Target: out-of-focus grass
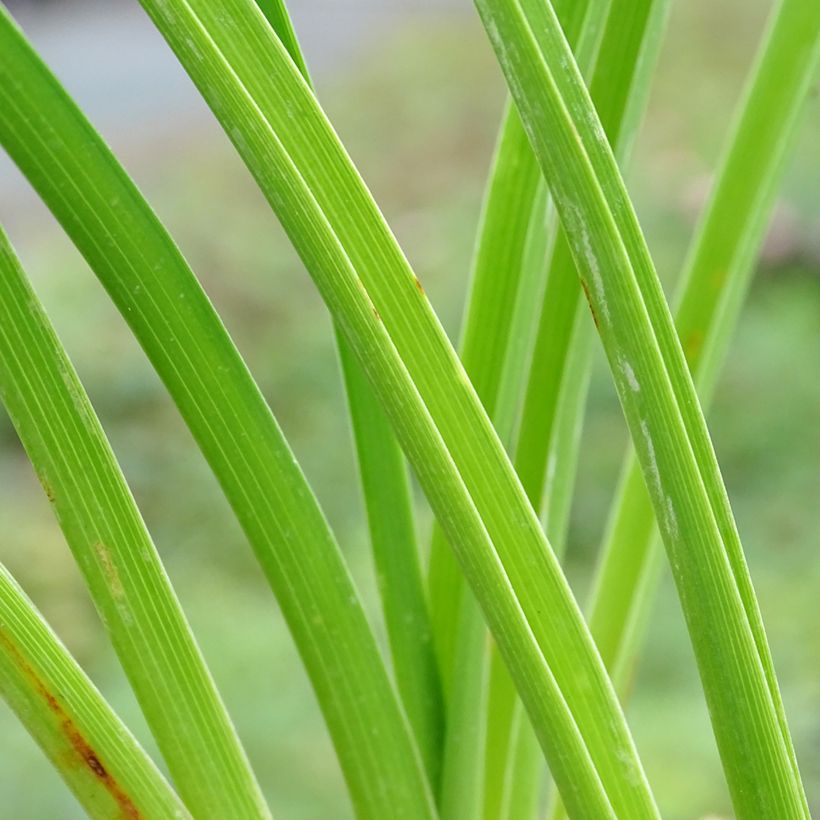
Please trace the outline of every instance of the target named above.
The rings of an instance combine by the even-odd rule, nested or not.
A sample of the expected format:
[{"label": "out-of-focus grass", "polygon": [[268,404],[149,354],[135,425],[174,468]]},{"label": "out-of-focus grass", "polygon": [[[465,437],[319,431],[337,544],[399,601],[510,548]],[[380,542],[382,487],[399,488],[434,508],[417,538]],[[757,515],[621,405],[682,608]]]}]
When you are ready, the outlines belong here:
[{"label": "out-of-focus grass", "polygon": [[[343,786],[312,695],[275,606],[213,479],[144,359],[92,276],[56,228],[40,216],[25,224],[16,213],[13,238],[93,398],[278,816],[289,818],[345,817]],[[819,579],[820,383],[809,375],[820,370],[820,241],[811,226],[820,224],[820,105],[815,95],[787,179],[779,217],[711,413],[712,429],[760,597],[810,798],[820,801],[820,623],[813,615]],[[376,616],[378,611],[350,447],[329,446],[344,437],[345,413],[329,321],[311,283],[231,149],[211,130],[206,138],[188,134],[143,146],[130,134],[130,169],[169,226],[206,285],[269,399],[331,518]],[[476,20],[450,17],[410,26],[331,81],[318,77],[321,97],[452,334],[456,331],[483,183],[503,95],[502,85]],[[650,110],[629,180],[664,281],[673,280],[768,2],[711,4],[703,0],[676,4]],[[728,800],[674,589],[666,582],[660,594],[628,714],[664,816],[677,819],[729,812]],[[151,748],[150,741],[47,506],[5,418],[0,423],[0,557],[13,570],[109,698]],[[583,592],[620,461],[626,431],[602,361],[596,367],[568,555],[570,578]],[[0,787],[2,814],[17,818],[76,817],[80,811],[10,713],[1,709],[0,726],[4,742]]]}]

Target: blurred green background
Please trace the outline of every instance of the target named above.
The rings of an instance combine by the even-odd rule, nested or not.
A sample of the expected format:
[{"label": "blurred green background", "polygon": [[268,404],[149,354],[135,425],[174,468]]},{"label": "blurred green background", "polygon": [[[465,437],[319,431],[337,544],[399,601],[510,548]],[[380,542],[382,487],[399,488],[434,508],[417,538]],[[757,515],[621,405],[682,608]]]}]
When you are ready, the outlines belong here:
[{"label": "blurred green background", "polygon": [[[14,6],[32,37],[91,114],[185,251],[243,352],[323,503],[383,637],[330,324],[313,286],[243,167],[137,9],[114,3],[101,18],[95,5],[66,3],[45,11]],[[145,516],[278,818],[350,817],[344,787],[312,695],[277,607],[224,500],[172,405],[97,282],[53,221],[7,164],[0,167],[0,215],[81,374]],[[811,803],[820,813],[820,378],[820,98],[814,88],[746,310],[711,412],[711,428],[760,598]],[[483,185],[503,98],[503,84],[469,1],[417,4],[293,0],[323,103],[406,251],[451,336],[456,339]],[[647,117],[627,178],[665,286],[672,287],[769,5],[761,0],[675,0]],[[664,816],[673,819],[732,815],[678,603],[668,576],[661,587],[628,714]],[[7,418],[0,416],[0,555],[110,700],[149,749],[154,747],[54,520]],[[583,597],[627,435],[601,355],[596,363],[566,570]],[[5,706],[0,706],[0,815],[20,820],[81,817],[76,803]],[[109,76],[101,90],[83,86],[83,72]],[[98,51],[77,48],[78,28],[97,43]],[[419,497],[420,529],[426,539],[430,517]]]}]

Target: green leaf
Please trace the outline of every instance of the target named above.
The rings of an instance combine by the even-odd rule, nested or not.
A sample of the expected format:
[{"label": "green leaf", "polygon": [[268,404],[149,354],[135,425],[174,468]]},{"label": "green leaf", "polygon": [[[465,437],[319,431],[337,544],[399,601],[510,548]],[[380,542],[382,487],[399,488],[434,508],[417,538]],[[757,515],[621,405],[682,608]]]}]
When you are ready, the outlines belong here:
[{"label": "green leaf", "polygon": [[362,368],[355,359],[346,340],[339,336],[339,350],[356,444],[363,491],[378,581],[397,687],[421,753],[432,789],[437,790],[441,765],[444,714],[439,671],[434,652],[432,632],[423,585],[414,524],[412,502],[405,461],[383,409],[376,401]]},{"label": "green leaf", "polygon": [[[502,442],[510,451],[522,387],[544,291],[550,247],[555,237],[554,212],[539,168],[515,107],[506,105],[485,197],[465,314],[461,359]],[[460,736],[465,730],[453,716],[457,712],[468,727],[487,722],[487,730],[476,730],[479,737],[486,736],[485,755],[456,755],[457,766],[445,757],[444,789],[465,791],[470,785],[483,787],[483,814],[494,818],[507,798],[502,794],[509,783],[522,780],[507,778],[506,765],[513,755],[512,738],[513,705],[504,698],[518,699],[509,680],[497,691],[497,685],[505,674],[492,657],[497,651],[492,643],[472,639],[473,658],[459,645],[454,650],[462,671],[450,685],[448,731]],[[461,633],[472,636],[484,630],[483,622],[467,627],[465,619],[482,617],[470,594],[464,592],[462,576],[447,565],[455,561],[440,527],[433,528],[430,587],[441,603],[436,624],[442,667],[448,676],[454,661],[447,657],[447,643],[452,640],[453,624],[447,621],[457,614]],[[570,44],[577,41],[580,60],[587,65],[592,62],[597,48],[608,0],[561,4],[558,11]],[[475,703],[474,680],[489,680],[496,685],[480,702],[486,704],[483,714],[472,713],[460,700]],[[484,770],[482,778],[464,765],[480,765]],[[496,667],[495,674],[488,673],[488,663]],[[520,734],[522,739],[529,730],[525,725]],[[447,781],[463,780],[461,787]]]},{"label": "green leaf", "polygon": [[[511,345],[503,362],[491,365],[502,368],[501,384],[504,404],[517,406],[529,364],[520,433],[514,447],[516,467],[532,503],[543,510],[547,534],[559,557],[563,555],[589,376],[592,334],[580,303],[580,289],[570,249],[561,230],[547,253],[545,238],[533,243],[531,230],[525,267],[546,272],[546,290],[532,286],[532,274],[522,278],[516,305],[543,304],[538,317],[516,309],[510,333],[512,338],[536,338],[531,357]],[[659,43],[668,2],[633,2],[627,10],[613,4],[608,11],[591,5],[578,52],[580,64],[587,67],[593,96],[607,134],[625,148],[635,130]],[[516,790],[515,804],[534,802],[520,793],[527,778],[519,778],[509,767],[522,764],[527,772],[533,768],[521,759],[533,750],[529,726],[521,711],[521,704],[501,670],[490,678],[497,684],[490,690],[488,718],[494,737],[488,749],[486,817],[496,817],[501,807],[512,804],[511,788]],[[531,222],[545,233],[542,207],[535,207]],[[512,426],[499,419],[507,436],[513,433]]]},{"label": "green leaf", "polygon": [[[413,505],[404,458],[390,426],[344,336],[337,330],[336,337],[349,407],[379,588],[397,685],[425,765],[432,788],[436,791],[439,780],[444,717],[440,679],[433,646],[432,629],[426,601],[414,524]],[[312,85],[286,6],[282,0],[262,0],[258,4],[305,80]]]},{"label": "green leaf", "polygon": [[241,817],[262,818],[270,814],[146,528],[96,416],[74,370],[17,261],[4,234],[0,228],[0,311],[4,317],[0,337],[0,394],[47,495],[138,700],[182,796],[192,813],[211,816],[229,811]]},{"label": "green leaf", "polygon": [[[503,115],[482,206],[459,347],[461,361],[501,439],[509,449],[520,393],[519,379],[529,356],[529,349],[546,278],[545,260],[555,227],[542,175],[515,107],[508,101]],[[454,637],[464,582],[440,526],[435,527],[432,535],[429,583],[434,620],[434,629],[444,680],[449,684],[454,654]],[[571,44],[583,35],[582,59],[589,62],[594,54],[599,23],[608,0],[575,3],[563,2],[557,10]]]},{"label": "green leaf", "polygon": [[564,578],[497,436],[420,286],[309,89],[257,10],[245,0],[174,2],[147,0],[143,3],[224,126],[271,203],[369,377],[428,496],[454,547],[519,686],[565,799],[582,816],[656,816],[656,811],[618,703]]},{"label": "green leaf", "polygon": [[185,818],[191,816],[152,762],[97,690],[5,568],[0,565],[0,693],[36,741],[90,817],[99,819],[117,817]]},{"label": "green leaf", "polygon": [[[527,381],[515,458],[515,466],[533,503],[541,507],[560,532],[567,509],[555,514],[555,500],[546,489],[550,482],[548,466],[554,448],[562,445],[563,438],[554,433],[562,402],[570,406],[584,399],[577,395],[584,392],[581,381],[590,366],[579,348],[589,345],[582,338],[585,327],[578,276],[566,235],[561,231],[554,248]],[[646,94],[669,5],[669,0],[640,0],[625,9],[618,5],[611,6],[595,67],[589,80],[590,94],[607,138],[621,162],[628,156],[646,100]],[[568,407],[570,418],[582,418]],[[573,379],[575,389],[568,386]]]},{"label": "green leaf", "polygon": [[[508,103],[500,129],[481,215],[459,350],[461,360],[488,415],[494,419],[499,399],[501,368],[507,349],[516,296],[522,269],[524,247],[539,188],[541,174],[514,107]],[[464,581],[454,554],[447,541],[442,526],[436,524],[432,534],[428,583],[435,640],[446,694],[452,687],[452,670],[456,652],[456,638],[461,609],[463,605]]]},{"label": "green leaf", "polygon": [[652,262],[606,137],[550,4],[535,0],[477,0],[477,4],[558,207],[609,361],[666,544],[697,658],[719,748],[738,816],[806,817],[805,798],[795,765],[752,589],[722,481],[693,386]]},{"label": "green leaf", "polygon": [[[820,52],[820,16],[817,5],[795,0],[785,0],[777,6],[750,77],[716,177],[717,181],[694,236],[677,290],[676,324],[702,404],[707,405],[754,270],[754,261],[763,240],[788,149],[797,130],[801,107],[815,73]],[[633,453],[625,458],[620,485],[613,505],[589,606],[590,624],[603,657],[623,690],[634,646],[628,627],[654,599],[655,583],[649,583],[638,593],[643,577],[654,577],[654,514]]]},{"label": "green leaf", "polygon": [[481,817],[483,808],[485,751],[488,742],[486,720],[482,719],[487,709],[487,678],[489,671],[486,661],[488,641],[486,628],[476,598],[468,590],[464,590],[455,648],[456,654],[452,664],[453,683],[455,691],[448,708],[440,807],[441,820],[468,820]]},{"label": "green leaf", "polygon": [[[28,45],[6,14],[0,14],[0,140],[72,238],[108,291],[160,375],[211,466],[244,529],[280,605],[313,684],[358,812],[364,817],[431,817],[432,801],[415,745],[344,561],[318,505],[268,407],[218,317],[181,254],[115,158]],[[260,16],[259,21],[272,40],[273,35]]]}]

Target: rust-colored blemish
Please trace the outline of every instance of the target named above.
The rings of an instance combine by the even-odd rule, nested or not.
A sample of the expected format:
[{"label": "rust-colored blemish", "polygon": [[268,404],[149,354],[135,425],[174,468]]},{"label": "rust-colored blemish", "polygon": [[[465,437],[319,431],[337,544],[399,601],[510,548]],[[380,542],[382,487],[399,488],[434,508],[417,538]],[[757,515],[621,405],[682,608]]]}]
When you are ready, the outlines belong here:
[{"label": "rust-colored blemish", "polygon": [[119,807],[121,817],[130,820],[137,820],[141,819],[141,814],[135,805],[107,770],[93,749],[78,731],[70,719],[66,718],[61,725],[74,750],[86,766],[104,786]]},{"label": "rust-colored blemish", "polygon": [[592,316],[596,328],[599,328],[599,323],[598,319],[597,314],[593,305],[588,286],[585,280],[582,277],[580,280],[582,288]]},{"label": "rust-colored blemish", "polygon": [[416,288],[419,292],[420,294],[424,295],[425,293],[423,286],[418,277],[414,277],[414,281]]},{"label": "rust-colored blemish", "polygon": [[114,597],[119,599],[123,594],[123,588],[117,568],[112,558],[110,550],[103,542],[95,542],[93,546],[94,551],[97,556],[108,585]]},{"label": "rust-colored blemish", "polygon": [[382,321],[381,316],[379,312],[375,306],[372,307],[372,308],[375,318],[380,322]]},{"label": "rust-colored blemish", "polygon": [[125,820],[141,820],[143,815],[117,781],[107,770],[93,748],[79,730],[58,699],[49,689],[2,628],[0,626],[0,642],[42,699],[59,723],[60,730],[66,739],[73,753],[71,759],[79,758],[79,762],[97,778],[115,801],[119,809],[119,816]]},{"label": "rust-colored blemish", "polygon": [[45,493],[49,502],[53,504],[55,501],[55,494],[53,488],[47,480],[43,478],[41,481],[42,486]]}]

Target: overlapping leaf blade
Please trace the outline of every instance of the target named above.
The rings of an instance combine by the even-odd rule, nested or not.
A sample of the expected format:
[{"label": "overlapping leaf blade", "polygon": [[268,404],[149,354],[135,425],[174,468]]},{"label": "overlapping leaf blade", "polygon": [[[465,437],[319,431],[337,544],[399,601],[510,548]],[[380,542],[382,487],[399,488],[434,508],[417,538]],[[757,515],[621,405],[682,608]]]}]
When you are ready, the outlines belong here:
[{"label": "overlapping leaf blade", "polygon": [[611,690],[571,595],[505,454],[429,304],[365,188],[300,75],[257,11],[246,2],[154,3],[143,3],[220,119],[276,211],[378,393],[439,518],[444,523],[518,681],[566,799],[581,813],[607,815],[612,811],[651,816],[656,812],[620,710],[612,703]]},{"label": "overlapping leaf blade", "polygon": [[[559,231],[550,256],[546,287],[527,376],[520,428],[515,444],[515,464],[530,499],[541,512],[549,538],[559,556],[563,556],[582,428],[593,346],[593,328],[583,307],[574,261],[564,231]],[[669,4],[661,0],[631,3],[627,9],[613,3],[604,19],[599,52],[590,73],[590,92],[605,131],[621,163],[626,160],[643,110]],[[526,725],[517,731],[519,752],[507,745],[508,767],[530,748]],[[497,698],[491,696],[490,709],[503,714],[511,711],[504,699],[509,697],[509,687],[499,687]],[[514,725],[524,723],[519,704],[512,710]],[[515,774],[507,768],[502,783],[516,783]],[[527,361],[516,363],[504,362],[505,371],[513,365],[526,371]],[[522,332],[515,324],[513,332]]]},{"label": "overlapping leaf blade", "polygon": [[599,329],[658,517],[693,640],[719,746],[738,815],[749,817],[776,811],[785,816],[805,817],[807,810],[754,597],[714,454],[677,337],[642,235],[603,131],[550,4],[523,0],[478,0],[477,4],[553,194]]},{"label": "overlapping leaf blade", "polygon": [[4,317],[0,331],[0,395],[44,488],[148,722],[183,797],[192,812],[204,815],[232,810],[247,818],[268,818],[267,806],[149,535],[104,434],[78,378],[0,228],[0,311]]},{"label": "overlapping leaf blade", "polygon": [[[502,442],[510,453],[522,388],[547,279],[549,251],[554,243],[556,222],[544,181],[515,107],[506,105],[484,201],[464,319],[460,355],[467,372]],[[535,779],[508,777],[507,763],[513,755],[513,733],[523,747],[537,753],[518,705],[513,709],[514,690],[493,643],[482,639],[483,619],[460,575],[450,566],[454,561],[441,528],[435,527],[432,539],[430,585],[438,612],[435,624],[445,680],[455,661],[460,669],[450,685],[448,731],[460,738],[471,731],[485,742],[472,756],[457,753],[454,766],[445,755],[444,788],[460,788],[447,782],[460,780],[483,794],[483,814],[494,816],[507,799],[503,791],[512,784],[537,783]],[[556,9],[567,37],[583,65],[592,64],[607,15],[608,0],[585,3],[559,3]],[[456,626],[469,642],[448,650]],[[476,682],[484,680],[490,685],[486,697],[476,698]],[[480,765],[480,775],[470,769]],[[520,760],[525,769],[534,767]],[[513,722],[521,729],[513,732]]]},{"label": "overlapping leaf blade", "polygon": [[120,816],[155,817],[159,820],[190,817],[187,810],[152,762],[49,627],[4,566],[0,566],[0,693],[42,749],[90,817],[99,819]]},{"label": "overlapping leaf blade", "polygon": [[0,139],[98,275],[160,375],[209,462],[248,537],[276,595],[316,691],[355,804],[362,817],[432,817],[432,797],[407,722],[391,684],[355,588],[322,512],[267,406],[218,317],[178,249],[114,157],[22,37],[5,12],[0,15]]},{"label": "overlapping leaf blade", "polygon": [[[816,70],[820,45],[820,8],[799,0],[782,0],[776,7],[739,110],[738,120],[728,139],[715,184],[692,243],[677,290],[676,327],[703,406],[708,405],[716,375],[722,363],[754,269],[754,260],[763,239],[786,155],[797,128],[801,107]],[[640,617],[639,610],[650,603],[655,583],[638,593],[643,577],[653,572],[654,513],[633,454],[625,459],[619,489],[614,501],[589,610],[590,624],[604,659],[623,686],[630,657],[629,624]]]},{"label": "overlapping leaf blade", "polygon": [[[443,725],[444,716],[439,672],[434,653],[432,630],[423,583],[414,523],[413,505],[404,458],[390,426],[344,336],[337,331],[336,338],[350,413],[374,560],[397,686],[417,741],[433,790],[437,790],[441,765]],[[292,22],[283,0],[262,0],[257,3],[306,81],[312,84]]]}]

